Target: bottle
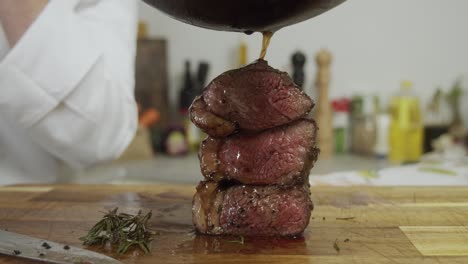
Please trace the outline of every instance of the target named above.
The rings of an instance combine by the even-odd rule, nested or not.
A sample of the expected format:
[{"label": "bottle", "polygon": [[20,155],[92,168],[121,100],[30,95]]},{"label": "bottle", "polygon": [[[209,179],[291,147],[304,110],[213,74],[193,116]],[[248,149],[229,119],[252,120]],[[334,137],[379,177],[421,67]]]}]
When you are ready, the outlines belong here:
[{"label": "bottle", "polygon": [[465,133],[465,129],[462,116],[460,109],[461,103],[462,101],[460,100],[463,95],[462,81],[459,78],[453,85],[450,91],[447,96],[447,100],[450,105],[451,110],[453,117],[450,126],[450,134],[454,137],[456,141],[461,141]]},{"label": "bottle", "polygon": [[466,151],[467,155],[468,153],[468,131],[465,136],[465,141],[464,139]]},{"label": "bottle", "polygon": [[[197,94],[197,86],[192,74],[191,69],[191,63],[187,60],[185,63],[184,77],[183,81],[183,85],[180,91],[179,100],[179,112],[182,120],[182,124],[180,132],[169,133],[170,137],[168,135],[168,142],[166,142],[166,152],[171,155],[176,155],[173,153],[177,152],[177,154],[187,154],[183,146],[185,143],[188,150],[193,150],[196,146],[198,139],[198,130],[194,127],[190,121],[189,114],[189,109],[193,101]],[[171,139],[178,139],[182,135],[184,136],[184,141]]]},{"label": "bottle", "polygon": [[362,114],[363,97],[360,95],[354,95],[351,99],[350,107],[349,124],[349,128],[350,148],[351,152],[357,154],[359,151],[359,141],[357,133],[357,124]]},{"label": "bottle", "polygon": [[306,58],[305,54],[299,51],[298,51],[293,54],[291,58],[291,62],[293,66],[293,80],[296,85],[300,88],[303,89],[304,81],[305,83],[305,78],[304,67],[306,62]]},{"label": "bottle", "polygon": [[419,98],[412,93],[412,83],[409,81],[402,81],[400,92],[392,98],[390,105],[390,113],[391,117],[390,130],[390,146],[389,159],[393,162],[401,163],[418,162],[422,155],[423,133],[423,122],[421,114]]},{"label": "bottle", "polygon": [[[189,146],[189,150],[192,152],[197,152],[201,142],[207,136],[187,117],[185,120],[184,125],[186,132],[187,141]],[[192,96],[191,101],[195,100],[195,97],[201,95],[206,83],[210,65],[206,62],[201,61],[198,66],[196,77],[193,84],[194,86],[193,91],[191,95]]]},{"label": "bottle", "polygon": [[379,110],[376,117],[376,142],[374,150],[375,155],[377,159],[387,159],[389,151],[389,134],[391,118],[388,112],[388,107],[384,106],[385,104],[382,102],[379,103],[382,105]]},{"label": "bottle", "polygon": [[148,37],[148,26],[145,22],[141,21],[139,21],[138,26],[138,38],[139,40],[143,39],[147,39]]},{"label": "bottle", "polygon": [[441,88],[437,88],[430,101],[425,109],[424,116],[424,134],[423,149],[423,153],[426,153],[434,151],[432,144],[432,142],[444,134],[449,133],[450,124],[450,120],[453,120],[449,102],[446,100],[444,100],[445,95]]},{"label": "bottle", "polygon": [[376,120],[375,101],[373,96],[368,95],[364,96],[358,95],[353,97],[351,102],[350,129],[350,135],[351,151],[356,154],[366,156],[373,156],[376,137]]},{"label": "bottle", "polygon": [[205,86],[208,75],[209,70],[210,68],[210,64],[207,62],[203,61],[199,63],[196,78],[197,91],[197,95],[201,94]]},{"label": "bottle", "polygon": [[197,91],[195,91],[196,87],[195,88],[194,82],[191,71],[191,64],[188,60],[185,62],[184,79],[183,85],[180,91],[179,100],[179,112],[184,116],[188,115],[188,110],[194,98]]},{"label": "bottle", "polygon": [[349,110],[350,100],[344,98],[341,99],[332,101],[332,106],[334,111],[333,122],[335,142],[335,153],[339,154],[343,154],[348,151],[349,141],[348,137],[349,133]]},{"label": "bottle", "polygon": [[374,150],[376,141],[376,118],[375,103],[374,96],[367,95],[362,97],[361,104],[361,114],[357,114],[354,120],[355,124],[354,124],[352,133],[353,137],[353,151],[360,155],[367,156],[371,156],[374,154]]},{"label": "bottle", "polygon": [[191,65],[190,61],[186,61],[185,64],[184,78],[183,85],[180,92],[179,103],[179,110],[182,115],[187,115],[190,107],[192,103],[197,96],[201,95],[205,85],[209,70],[210,66],[208,63],[203,61],[199,63],[196,75],[193,75],[191,71]]},{"label": "bottle", "polygon": [[165,132],[163,138],[163,145],[164,151],[167,155],[174,156],[182,156],[187,154],[189,150],[189,144],[187,140],[186,133],[186,129],[178,124],[176,124],[168,127]]}]

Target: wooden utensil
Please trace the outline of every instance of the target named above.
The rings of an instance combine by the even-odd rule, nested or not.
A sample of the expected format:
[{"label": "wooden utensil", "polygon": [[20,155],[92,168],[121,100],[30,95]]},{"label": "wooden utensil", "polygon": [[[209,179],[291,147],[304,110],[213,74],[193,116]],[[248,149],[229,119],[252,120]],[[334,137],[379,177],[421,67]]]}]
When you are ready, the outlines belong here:
[{"label": "wooden utensil", "polygon": [[316,58],[317,67],[318,67],[315,84],[318,91],[318,100],[316,116],[316,120],[319,128],[318,133],[318,145],[321,151],[320,158],[329,159],[333,156],[333,137],[332,110],[329,95],[329,87],[331,76],[330,66],[332,62],[332,56],[330,52],[326,50],[322,50],[317,53]]}]

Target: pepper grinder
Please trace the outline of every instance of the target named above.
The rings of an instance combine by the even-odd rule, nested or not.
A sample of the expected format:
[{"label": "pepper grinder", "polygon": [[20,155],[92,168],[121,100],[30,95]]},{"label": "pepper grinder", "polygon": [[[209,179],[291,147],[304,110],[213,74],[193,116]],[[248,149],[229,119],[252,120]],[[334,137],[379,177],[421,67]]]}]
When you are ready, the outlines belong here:
[{"label": "pepper grinder", "polygon": [[319,128],[317,137],[318,141],[318,145],[321,150],[321,158],[330,159],[333,155],[333,138],[332,115],[332,110],[329,98],[329,87],[331,76],[330,66],[332,61],[332,56],[330,52],[326,50],[320,50],[316,56],[316,61],[318,68],[315,85],[318,91],[318,100],[316,118],[317,123]]},{"label": "pepper grinder", "polygon": [[299,86],[302,90],[305,79],[304,68],[306,62],[306,58],[304,54],[304,53],[297,51],[299,52],[294,53],[291,59],[293,67],[293,80],[295,84]]}]

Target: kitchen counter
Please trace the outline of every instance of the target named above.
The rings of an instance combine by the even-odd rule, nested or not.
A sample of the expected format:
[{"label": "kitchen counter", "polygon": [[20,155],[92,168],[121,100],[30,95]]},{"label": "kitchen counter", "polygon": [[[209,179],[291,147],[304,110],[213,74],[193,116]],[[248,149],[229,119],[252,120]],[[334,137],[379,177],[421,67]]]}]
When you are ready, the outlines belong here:
[{"label": "kitchen counter", "polygon": [[[134,213],[140,208],[154,211],[149,227],[159,232],[151,245],[152,253],[147,256],[136,250],[119,258],[125,263],[324,263],[331,263],[411,263],[415,264],[452,263],[468,263],[468,187],[311,187],[312,195],[316,206],[309,225],[303,237],[294,239],[261,239],[245,238],[245,244],[231,242],[240,238],[195,235],[192,231],[191,216],[191,197],[194,191],[194,184],[161,184],[154,185],[78,185],[0,187],[0,227],[11,231],[81,247],[80,239],[102,216],[102,212],[118,206],[121,211]],[[0,263],[14,264],[26,262],[12,257],[0,256]],[[91,249],[113,256],[112,250],[108,247]]]}]

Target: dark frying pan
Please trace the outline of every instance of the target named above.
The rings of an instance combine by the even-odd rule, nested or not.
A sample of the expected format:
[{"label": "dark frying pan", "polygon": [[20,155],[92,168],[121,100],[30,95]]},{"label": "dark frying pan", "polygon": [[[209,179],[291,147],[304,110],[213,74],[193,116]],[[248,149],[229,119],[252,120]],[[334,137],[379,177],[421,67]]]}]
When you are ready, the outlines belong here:
[{"label": "dark frying pan", "polygon": [[143,0],[147,3],[176,19],[189,24],[210,29],[226,31],[237,31],[249,33],[256,31],[262,32],[267,31],[275,31],[283,27],[288,26],[303,21],[321,14],[344,2],[346,0]]}]

